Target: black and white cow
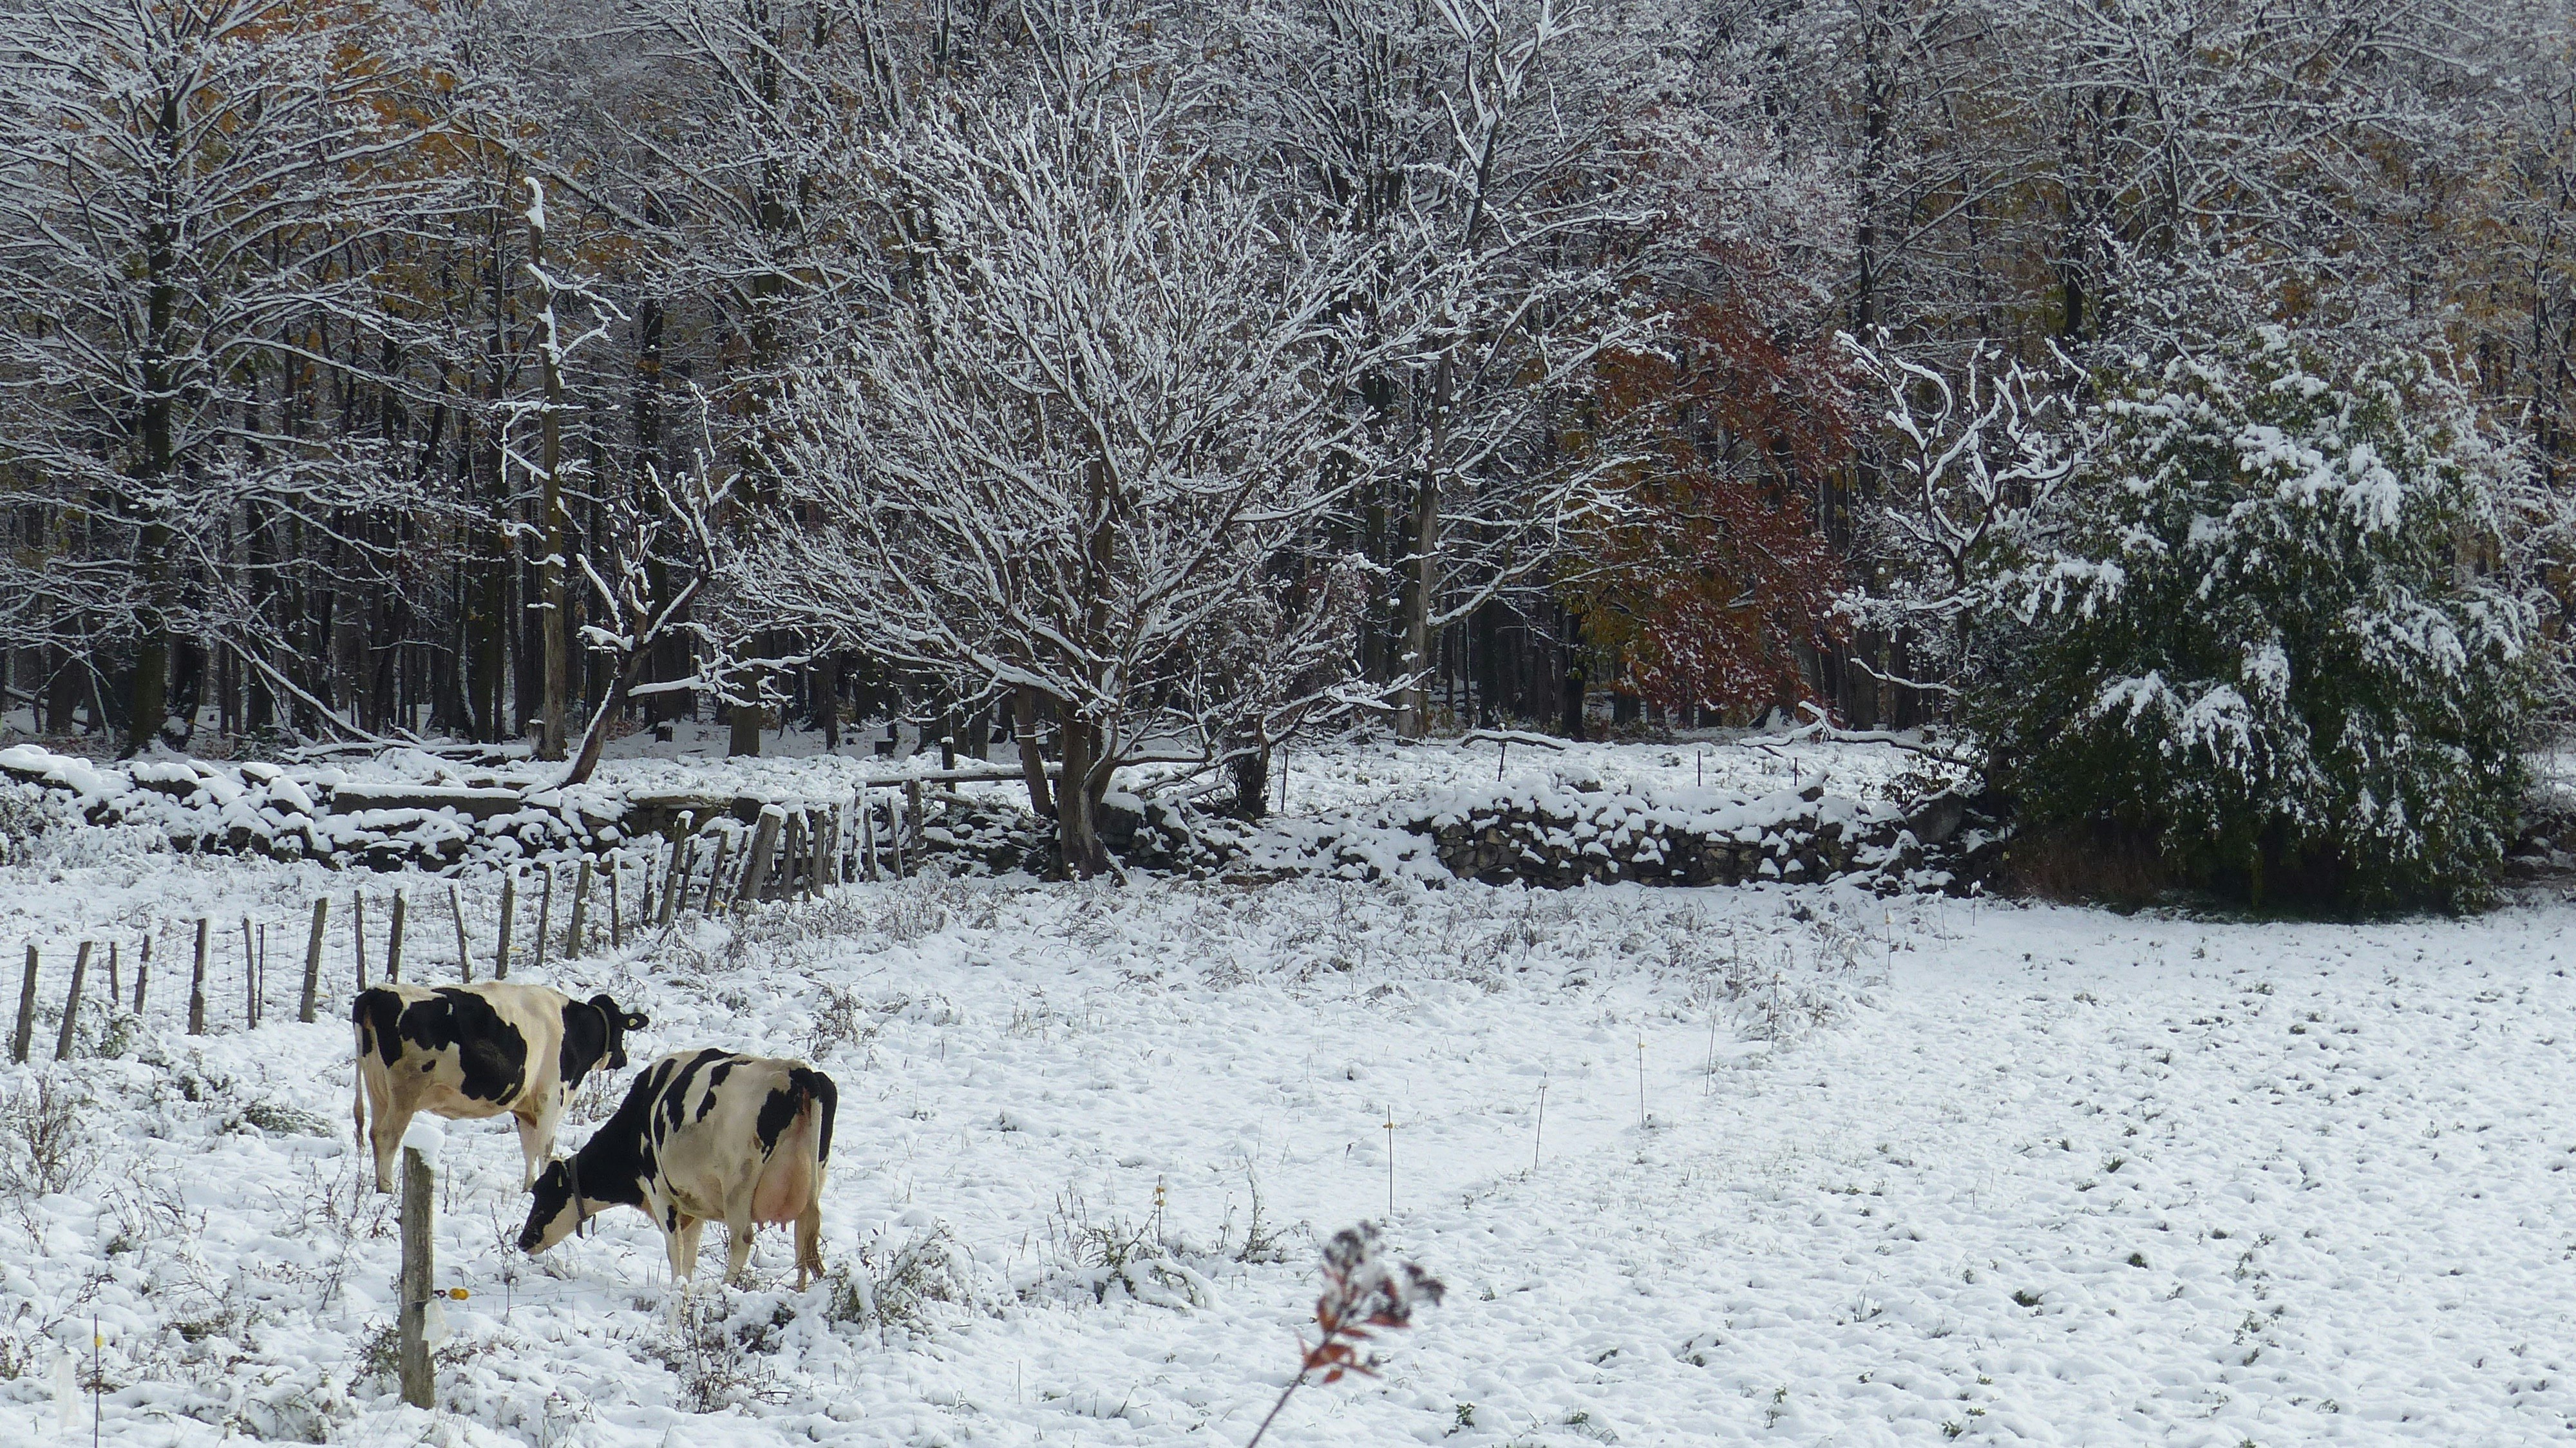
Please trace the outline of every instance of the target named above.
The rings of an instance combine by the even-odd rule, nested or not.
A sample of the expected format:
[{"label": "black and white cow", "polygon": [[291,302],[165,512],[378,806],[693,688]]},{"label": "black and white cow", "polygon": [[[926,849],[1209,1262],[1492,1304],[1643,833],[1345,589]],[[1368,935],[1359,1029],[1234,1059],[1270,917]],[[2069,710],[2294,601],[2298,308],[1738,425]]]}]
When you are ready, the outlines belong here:
[{"label": "black and white cow", "polygon": [[820,1272],[820,1206],[838,1096],[831,1078],[803,1063],[709,1049],[663,1056],[640,1075],[615,1113],[573,1157],[550,1164],[538,1179],[519,1246],[530,1254],[546,1251],[589,1217],[612,1206],[633,1206],[652,1218],[664,1235],[674,1280],[685,1283],[693,1274],[705,1221],[722,1220],[729,1229],[728,1282],[741,1278],[758,1224],[794,1224],[799,1291]]},{"label": "black and white cow", "polygon": [[545,986],[496,982],[442,987],[398,985],[366,989],[352,1003],[360,1085],[352,1108],[359,1133],[371,1140],[380,1191],[392,1191],[396,1150],[415,1113],[423,1110],[452,1119],[482,1119],[509,1112],[516,1117],[527,1183],[533,1183],[550,1155],[564,1105],[592,1067],[625,1068],[625,1033],[648,1025],[644,1014],[625,1011],[606,993],[579,1002]]}]

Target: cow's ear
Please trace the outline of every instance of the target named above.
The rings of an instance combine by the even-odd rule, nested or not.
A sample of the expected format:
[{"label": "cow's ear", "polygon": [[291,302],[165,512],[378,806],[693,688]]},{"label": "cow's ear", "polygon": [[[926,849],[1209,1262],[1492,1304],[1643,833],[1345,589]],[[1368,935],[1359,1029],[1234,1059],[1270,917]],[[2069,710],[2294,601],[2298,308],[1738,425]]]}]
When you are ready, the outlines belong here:
[{"label": "cow's ear", "polygon": [[626,1012],[623,1019],[625,1030],[640,1030],[649,1025],[649,1019],[643,1012]]}]

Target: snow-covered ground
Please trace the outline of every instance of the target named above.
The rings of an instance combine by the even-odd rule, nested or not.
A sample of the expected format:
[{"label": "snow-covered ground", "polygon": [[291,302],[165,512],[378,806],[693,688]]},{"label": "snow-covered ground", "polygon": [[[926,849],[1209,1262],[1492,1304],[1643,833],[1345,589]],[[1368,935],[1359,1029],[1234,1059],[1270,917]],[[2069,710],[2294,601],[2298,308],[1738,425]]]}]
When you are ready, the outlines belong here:
[{"label": "snow-covered ground", "polygon": [[[918,880],[865,887],[546,968],[649,1012],[635,1055],[709,1044],[806,1055],[842,1087],[825,1220],[835,1280],[796,1296],[783,1237],[763,1237],[753,1289],[714,1291],[675,1329],[658,1236],[627,1211],[535,1262],[516,1254],[518,1150],[505,1124],[454,1127],[442,1163],[439,1282],[472,1294],[447,1308],[439,1414],[403,1408],[366,1362],[390,1316],[394,1223],[348,1143],[347,1025],[296,1026],[273,961],[270,1025],[243,1033],[236,997],[216,994],[217,1035],[179,1035],[176,934],[158,946],[150,1017],[120,1058],[0,1071],[13,1110],[46,1078],[81,1095],[77,1189],[0,1200],[0,1444],[86,1442],[93,1315],[106,1440],[202,1444],[233,1434],[373,1444],[1242,1443],[1287,1378],[1313,1295],[1316,1237],[1365,1216],[1450,1285],[1447,1301],[1390,1342],[1384,1378],[1304,1389],[1271,1432],[1278,1445],[2040,1441],[2507,1443],[2576,1439],[2575,948],[2566,904],[2363,925],[2243,923],[1794,888],[1524,890],[1414,884],[1147,882],[1122,888]],[[276,940],[313,889],[354,883],[307,867],[140,858],[57,839],[44,862],[0,871],[0,949],[107,928],[256,913]],[[1353,750],[1290,761],[1292,808],[1341,807],[1494,762],[1474,750]],[[1591,746],[1580,768],[1684,783],[1717,746]],[[413,880],[412,976],[454,970],[443,883]],[[614,1104],[602,1091],[577,1110],[568,1147]]]}]

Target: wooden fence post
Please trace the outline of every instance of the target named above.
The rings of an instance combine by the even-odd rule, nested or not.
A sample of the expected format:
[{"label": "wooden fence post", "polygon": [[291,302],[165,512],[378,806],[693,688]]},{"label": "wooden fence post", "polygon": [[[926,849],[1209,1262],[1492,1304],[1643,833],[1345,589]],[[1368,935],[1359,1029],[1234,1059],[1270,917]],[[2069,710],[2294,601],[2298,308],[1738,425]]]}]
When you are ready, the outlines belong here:
[{"label": "wooden fence post", "polygon": [[353,943],[355,958],[355,969],[353,995],[364,992],[368,987],[368,979],[363,918],[363,894],[353,890],[352,918],[353,922]]},{"label": "wooden fence post", "polygon": [[495,979],[506,980],[509,973],[509,962],[515,919],[515,894],[517,873],[514,869],[504,875],[501,895]]},{"label": "wooden fence post", "polygon": [[867,882],[876,883],[880,878],[874,819],[873,803],[868,799],[864,788],[859,791],[858,806],[861,822],[860,828],[863,874]]},{"label": "wooden fence post", "polygon": [[433,1252],[431,1170],[419,1149],[404,1146],[400,1218],[401,1264],[398,1316],[400,1394],[406,1403],[421,1408],[434,1407],[435,1391],[426,1333],[426,1313],[434,1268]]},{"label": "wooden fence post", "polygon": [[26,960],[19,1008],[12,1044],[12,1061],[19,1064],[27,1063],[31,1046],[39,966],[39,948],[31,943],[26,948]]},{"label": "wooden fence post", "polygon": [[612,856],[608,869],[609,921],[610,942],[612,950],[622,948],[622,900],[621,895],[622,867]]},{"label": "wooden fence post", "polygon": [[460,981],[464,983],[472,983],[472,968],[468,935],[462,913],[461,902],[456,885],[450,882],[449,893],[459,952]]},{"label": "wooden fence post", "polygon": [[152,957],[152,937],[146,934],[142,943],[135,984],[133,1012],[140,1017],[145,1009],[149,967]]},{"label": "wooden fence post", "polygon": [[400,984],[406,910],[406,895],[398,888],[394,893],[389,926],[389,937],[386,950],[386,978],[389,984]]},{"label": "wooden fence post", "polygon": [[552,864],[542,865],[543,875],[539,920],[535,942],[535,954],[532,968],[541,973],[544,966],[551,924],[551,904],[555,875]]},{"label": "wooden fence post", "polygon": [[579,864],[570,912],[570,919],[563,949],[564,957],[568,960],[580,954],[584,947],[587,895],[593,872],[593,862],[586,854]]},{"label": "wooden fence post", "polygon": [[93,942],[84,939],[79,945],[68,992],[62,1025],[58,1037],[54,1060],[61,1061],[68,1059],[73,1043],[78,1004],[81,996],[87,968],[93,949]]},{"label": "wooden fence post", "polygon": [[772,804],[761,809],[740,886],[736,895],[737,904],[758,900],[767,880],[785,816],[783,807]]},{"label": "wooden fence post", "polygon": [[255,939],[251,919],[246,914],[242,919],[244,943],[245,993],[245,1029],[255,1029],[259,1023],[260,982],[258,957],[254,948]]},{"label": "wooden fence post", "polygon": [[109,1010],[111,1015],[122,1007],[124,997],[119,962],[119,943],[111,938],[108,950]]},{"label": "wooden fence post", "polygon": [[686,834],[686,818],[684,814],[681,834],[670,840],[664,875],[662,896],[655,924],[660,927],[668,927],[674,918],[679,893],[687,876],[695,840]]},{"label": "wooden fence post", "polygon": [[205,1034],[205,1004],[204,989],[210,946],[210,919],[200,916],[196,928],[194,958],[188,1013],[187,1034],[200,1035]]},{"label": "wooden fence post", "polygon": [[317,898],[314,903],[298,1015],[299,1022],[312,1023],[315,1019],[327,915],[327,896]]},{"label": "wooden fence post", "polygon": [[719,881],[726,858],[731,838],[730,834],[719,834],[713,851],[708,882],[699,907],[702,914],[714,912]]}]

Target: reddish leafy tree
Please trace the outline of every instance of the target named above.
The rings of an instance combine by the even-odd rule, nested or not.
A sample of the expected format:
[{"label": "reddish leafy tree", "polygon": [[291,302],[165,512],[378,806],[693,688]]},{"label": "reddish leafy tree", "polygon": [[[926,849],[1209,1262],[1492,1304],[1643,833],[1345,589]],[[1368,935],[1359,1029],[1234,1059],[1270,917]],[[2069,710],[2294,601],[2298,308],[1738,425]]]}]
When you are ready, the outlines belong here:
[{"label": "reddish leafy tree", "polygon": [[1814,658],[1831,636],[1841,570],[1816,521],[1807,493],[1848,452],[1852,411],[1837,359],[1821,340],[1785,340],[1764,326],[1765,308],[1734,300],[1685,305],[1667,350],[1617,359],[1603,395],[1620,425],[1646,429],[1658,443],[1630,483],[1627,510],[1602,530],[1578,586],[1588,643],[1620,659],[1616,687],[1677,714],[1701,706],[1741,716],[1816,696]]}]

